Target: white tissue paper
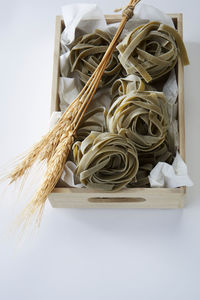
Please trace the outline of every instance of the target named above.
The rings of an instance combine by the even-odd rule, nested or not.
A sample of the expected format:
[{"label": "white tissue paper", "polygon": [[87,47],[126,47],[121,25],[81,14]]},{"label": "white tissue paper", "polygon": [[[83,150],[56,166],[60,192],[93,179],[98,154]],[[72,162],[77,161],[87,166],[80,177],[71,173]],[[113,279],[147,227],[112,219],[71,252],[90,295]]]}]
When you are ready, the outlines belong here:
[{"label": "white tissue paper", "polygon": [[184,186],[191,186],[194,184],[193,183],[188,175],[188,172],[187,167],[185,163],[178,152],[177,152],[176,156],[172,165],[168,165],[170,164],[164,162],[160,162],[154,167],[150,173],[149,178],[150,186],[153,187],[161,187],[174,188]]},{"label": "white tissue paper", "polygon": [[[66,28],[61,35],[61,45],[60,68],[61,76],[59,80],[59,88],[60,106],[61,112],[54,112],[51,118],[50,126],[53,127],[67,107],[76,97],[83,87],[76,75],[70,72],[70,68],[69,55],[72,42],[78,37],[84,34],[94,32],[97,28],[108,32],[114,34],[117,29],[119,24],[113,24],[107,25],[103,13],[96,4],[74,3],[76,4],[65,5],[62,9],[63,16]],[[178,146],[178,126],[176,118],[177,112],[177,101],[178,90],[175,73],[173,70],[163,87],[163,91],[168,101],[168,110],[170,115],[169,138],[169,142],[171,146],[171,150],[176,150]],[[170,17],[159,10],[151,6],[142,4],[139,3],[136,7],[133,18],[128,21],[122,33],[121,38],[123,38],[136,27],[151,21],[158,21],[173,27],[175,27]],[[108,109],[111,103],[110,88],[103,88],[97,91],[88,109],[92,109],[98,106],[104,106]],[[68,161],[65,166],[61,179],[66,185],[74,187],[83,187],[74,176],[74,171],[76,167],[74,163],[70,161]],[[163,178],[163,169],[160,164],[166,164],[164,163],[158,163],[158,165],[152,170],[154,175],[149,177],[156,184],[160,184],[158,178]],[[182,168],[180,171],[179,178],[180,184],[185,185],[185,172],[181,176]],[[177,176],[176,171],[171,171],[170,175]],[[164,185],[166,184],[165,179],[162,179],[162,183],[164,180]],[[171,177],[171,182],[173,182],[173,178]],[[177,159],[180,161],[176,156],[175,163]],[[172,166],[168,165],[170,167],[175,170]],[[155,171],[156,167],[159,172]],[[167,168],[165,165],[165,171]]]},{"label": "white tissue paper", "polygon": [[49,124],[49,128],[50,130],[53,129],[54,125],[58,122],[62,114],[62,112],[60,111],[55,111],[57,112],[53,112],[50,119]]},{"label": "white tissue paper", "polygon": [[62,173],[60,181],[63,183],[67,183],[70,187],[75,187],[79,188],[84,187],[83,184],[80,183],[79,178],[74,175],[75,173],[76,166],[73,162],[69,161],[67,161],[64,168],[63,173]]}]

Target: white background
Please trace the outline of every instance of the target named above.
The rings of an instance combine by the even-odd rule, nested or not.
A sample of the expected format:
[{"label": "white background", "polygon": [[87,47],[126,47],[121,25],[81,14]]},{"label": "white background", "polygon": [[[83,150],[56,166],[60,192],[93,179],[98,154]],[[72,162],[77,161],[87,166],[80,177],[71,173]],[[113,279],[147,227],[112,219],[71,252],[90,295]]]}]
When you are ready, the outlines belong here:
[{"label": "white background", "polygon": [[[17,204],[13,208],[11,195],[1,199],[0,218],[0,300],[41,300],[45,299],[96,300],[102,299],[117,300],[125,299],[146,300],[175,300],[200,299],[200,202],[199,164],[200,142],[199,134],[200,126],[200,82],[199,78],[200,64],[200,5],[198,0],[156,0],[142,1],[157,7],[165,12],[172,13],[182,12],[184,16],[184,38],[190,59],[191,65],[185,68],[185,104],[186,126],[186,144],[187,162],[190,174],[196,186],[187,191],[186,207],[182,210],[139,210],[53,209],[47,204],[42,224],[39,233],[16,250],[12,238],[5,238],[4,233],[13,218]],[[53,58],[55,16],[61,13],[61,6],[71,2],[66,0],[0,0],[0,7],[0,140],[0,165],[26,150],[45,133],[48,127],[50,104]],[[127,1],[113,0],[95,0],[105,13],[113,13],[113,9],[126,5]]]}]

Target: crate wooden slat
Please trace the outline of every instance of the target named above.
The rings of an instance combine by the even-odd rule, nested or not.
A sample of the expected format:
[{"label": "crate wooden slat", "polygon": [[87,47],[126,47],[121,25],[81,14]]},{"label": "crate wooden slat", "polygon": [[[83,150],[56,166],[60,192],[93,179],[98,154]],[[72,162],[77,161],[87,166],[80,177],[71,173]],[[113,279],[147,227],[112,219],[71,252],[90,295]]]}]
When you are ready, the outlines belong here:
[{"label": "crate wooden slat", "polygon": [[[59,208],[162,208],[171,209],[184,207],[184,199],[186,191],[186,187],[174,188],[133,188],[123,189],[118,192],[103,192],[85,188],[70,188],[56,187],[48,197],[52,207]],[[60,41],[61,33],[64,28],[64,23],[61,16],[57,16],[56,19],[55,42],[54,53],[53,76],[52,89],[51,112],[59,111],[59,101],[58,88],[60,73],[59,61],[60,55]],[[178,113],[179,135],[179,153],[185,161],[185,130],[184,107],[184,68],[179,58],[178,63],[178,67],[176,68],[178,83]],[[177,29],[181,36],[183,35],[182,28],[182,14],[170,14]],[[105,17],[108,24],[120,22],[122,16],[118,15],[106,15]]]}]

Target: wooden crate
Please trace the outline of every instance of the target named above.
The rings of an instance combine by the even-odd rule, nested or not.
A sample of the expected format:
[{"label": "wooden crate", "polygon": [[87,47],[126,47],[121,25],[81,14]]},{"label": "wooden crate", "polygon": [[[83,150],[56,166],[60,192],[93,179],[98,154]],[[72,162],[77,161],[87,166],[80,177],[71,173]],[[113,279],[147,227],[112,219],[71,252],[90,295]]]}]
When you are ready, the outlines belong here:
[{"label": "wooden crate", "polygon": [[[186,187],[174,188],[131,188],[123,189],[118,192],[100,192],[92,189],[84,188],[70,188],[56,187],[48,197],[52,206],[56,208],[182,208],[184,205],[184,198],[186,191]],[[65,26],[61,16],[57,16],[56,20],[55,43],[54,56],[53,79],[52,90],[51,113],[59,110],[59,101],[58,88],[60,73],[59,65],[60,49],[60,36]],[[182,63],[179,58],[176,70],[178,82],[178,111],[180,147],[179,151],[181,156],[185,161],[185,133],[184,110],[184,71]],[[182,37],[182,14],[170,14],[177,29]],[[105,15],[108,24],[113,23],[120,22],[122,16],[110,15]]]}]

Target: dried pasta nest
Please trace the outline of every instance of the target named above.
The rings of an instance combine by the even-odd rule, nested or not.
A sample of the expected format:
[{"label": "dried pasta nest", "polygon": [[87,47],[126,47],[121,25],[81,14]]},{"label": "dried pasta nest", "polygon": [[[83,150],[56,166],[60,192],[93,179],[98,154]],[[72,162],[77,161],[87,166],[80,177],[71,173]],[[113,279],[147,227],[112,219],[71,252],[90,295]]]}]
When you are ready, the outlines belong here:
[{"label": "dried pasta nest", "polygon": [[73,146],[73,150],[74,160],[77,166],[76,174],[80,176],[80,180],[85,186],[100,189],[116,191],[127,185],[129,182],[133,182],[137,173],[139,165],[138,160],[137,152],[133,143],[129,138],[125,138],[118,134],[105,132],[106,133],[92,132],[83,142],[77,141]]},{"label": "dried pasta nest", "polygon": [[[96,29],[94,33],[85,35],[77,39],[71,50],[70,54],[71,72],[76,71],[78,74],[80,79],[83,83],[87,82],[99,64],[112,40],[112,36],[106,32]],[[116,78],[119,78],[122,68],[118,58],[118,51],[115,49],[100,81],[99,87],[110,86]]]},{"label": "dried pasta nest", "polygon": [[171,27],[161,23],[157,22],[152,22],[140,26],[135,29],[126,36],[123,40],[117,47],[119,53],[119,59],[128,74],[134,74],[139,76],[144,79],[147,83],[160,77],[172,70],[176,64],[178,55],[180,56],[184,65],[189,64],[187,53],[182,39],[176,30]]},{"label": "dried pasta nest", "polygon": [[106,121],[107,123],[107,127],[110,132],[122,134],[122,135],[131,139],[134,143],[138,151],[151,151],[156,148],[164,142],[166,136],[168,125],[168,116],[166,104],[166,99],[163,93],[159,92],[149,91],[143,92],[133,92],[123,96],[119,97],[111,106],[108,112]]},{"label": "dried pasta nest", "polygon": [[129,76],[122,78],[117,79],[113,84],[112,87],[111,91],[112,95],[112,102],[113,102],[120,96],[122,96],[130,93],[134,91],[136,92],[140,92],[152,90],[156,90],[154,88],[144,82],[139,76],[133,75],[129,75]]},{"label": "dried pasta nest", "polygon": [[154,150],[150,152],[139,152],[138,154],[139,164],[139,168],[138,172],[136,176],[136,181],[130,182],[128,186],[131,187],[148,187],[150,186],[148,177],[151,171],[156,165],[159,162],[165,162],[171,164],[173,161],[174,157],[168,146],[167,141]]}]

